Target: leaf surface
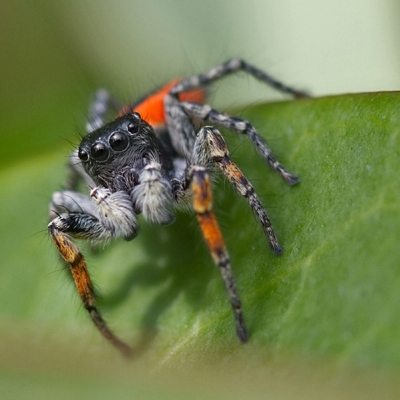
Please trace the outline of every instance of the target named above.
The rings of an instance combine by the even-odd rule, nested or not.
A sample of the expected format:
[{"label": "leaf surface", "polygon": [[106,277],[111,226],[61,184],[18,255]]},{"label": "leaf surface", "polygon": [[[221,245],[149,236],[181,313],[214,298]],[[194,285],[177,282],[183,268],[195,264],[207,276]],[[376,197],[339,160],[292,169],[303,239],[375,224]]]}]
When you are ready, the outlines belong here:
[{"label": "leaf surface", "polygon": [[[335,365],[335,377],[350,368],[358,375],[367,396],[375,394],[368,387],[383,381],[390,395],[400,388],[390,380],[400,366],[400,320],[398,313],[400,298],[400,272],[398,239],[400,232],[399,182],[400,160],[400,93],[393,92],[349,95],[262,105],[240,110],[239,114],[253,123],[282,163],[301,178],[301,184],[289,188],[255,153],[246,139],[226,133],[233,158],[253,184],[271,219],[284,249],[282,257],[269,253],[268,243],[244,199],[238,198],[227,182],[220,179],[215,186],[215,207],[232,259],[232,265],[243,303],[251,340],[243,346],[236,339],[232,315],[219,273],[207,252],[193,215],[180,214],[173,225],[166,227],[151,226],[141,220],[141,233],[133,242],[117,242],[94,253],[85,248],[89,266],[99,291],[102,312],[116,333],[132,344],[140,355],[136,365],[150,365],[157,370],[168,368],[197,370],[212,365],[218,369],[227,364],[248,372],[241,377],[245,386],[254,370],[270,373],[274,364],[281,377],[305,364],[311,375]],[[69,150],[65,149],[15,162],[1,172],[1,224],[0,315],[4,328],[2,369],[14,366],[20,342],[28,349],[33,343],[49,357],[49,349],[75,349],[74,354],[64,353],[67,364],[81,353],[96,359],[107,353],[119,372],[125,369],[95,330],[82,307],[46,233],[47,205],[52,192],[60,188],[65,175],[64,164]],[[344,386],[350,394],[356,383],[344,378]],[[255,396],[261,393],[261,378],[252,388]],[[212,393],[223,393],[223,387],[216,382]],[[298,370],[291,379],[295,388],[299,379]],[[129,373],[119,378],[127,385]],[[34,353],[32,366],[40,355]]]}]

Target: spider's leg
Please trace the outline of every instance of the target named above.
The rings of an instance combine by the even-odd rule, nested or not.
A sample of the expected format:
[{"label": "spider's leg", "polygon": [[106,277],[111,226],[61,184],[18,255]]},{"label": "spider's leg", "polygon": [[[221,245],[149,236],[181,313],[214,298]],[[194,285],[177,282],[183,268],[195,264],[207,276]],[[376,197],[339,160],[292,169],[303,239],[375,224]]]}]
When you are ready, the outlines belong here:
[{"label": "spider's leg", "polygon": [[107,122],[107,118],[112,110],[113,114],[120,108],[120,104],[113,98],[107,90],[103,89],[98,89],[95,94],[94,98],[89,107],[88,114],[88,120],[86,124],[86,129],[88,133],[89,133],[103,126]]},{"label": "spider's leg", "polygon": [[238,338],[243,342],[248,341],[248,335],[244,320],[240,297],[237,290],[230,264],[229,254],[225,245],[221,231],[212,208],[212,185],[209,173],[205,167],[197,165],[188,167],[186,174],[180,190],[184,190],[190,187],[193,194],[193,206],[197,219],[215,265],[219,267],[224,283],[228,293],[234,314],[237,334]]},{"label": "spider's leg", "polygon": [[299,183],[299,178],[285,169],[275,157],[261,136],[257,132],[253,125],[248,121],[219,112],[208,105],[204,105],[193,103],[183,102],[178,105],[186,114],[188,116],[192,118],[198,118],[205,122],[218,126],[224,127],[237,133],[244,134],[249,138],[253,145],[274,170],[276,170],[289,185],[293,185]]},{"label": "spider's leg", "polygon": [[[179,96],[183,93],[199,89],[211,84],[215,81],[239,70],[243,70],[276,89],[292,95],[297,98],[308,97],[308,94],[285,85],[269,75],[240,59],[234,58],[212,69],[205,73],[182,80],[175,85],[164,98],[164,103],[167,126],[169,131],[172,145],[177,152],[185,157],[188,157],[193,147],[196,135],[196,130],[193,125],[193,120],[207,121],[212,122],[212,117],[216,117],[217,121],[215,121],[224,127],[223,114],[218,113],[207,105],[185,102],[181,102]],[[233,118],[231,118],[227,127],[241,133],[247,134],[254,145],[267,160],[283,177],[290,185],[298,182],[297,178],[285,170],[276,160],[268,147],[255,130],[248,122]],[[208,118],[210,111],[213,114]]]},{"label": "spider's leg", "polygon": [[210,84],[228,75],[237,71],[242,70],[250,74],[259,80],[284,93],[289,94],[297,98],[309,97],[310,96],[306,93],[288,86],[277,80],[270,75],[242,60],[237,58],[234,58],[216,67],[211,69],[205,73],[185,79],[178,83],[170,92],[170,94],[176,96],[180,93],[196,89]]},{"label": "spider's leg", "polygon": [[49,219],[51,220],[63,213],[81,213],[95,215],[96,211],[95,204],[91,201],[90,197],[79,192],[74,191],[70,190],[66,190],[62,191],[57,191],[53,193],[49,206]]},{"label": "spider's leg", "polygon": [[96,187],[95,183],[88,173],[85,171],[81,161],[78,156],[78,150],[73,151],[68,160],[67,171],[67,177],[66,181],[64,185],[64,189],[74,191],[78,190],[79,182],[83,181],[86,187],[91,188]]},{"label": "spider's leg", "polygon": [[[94,98],[89,107],[88,114],[88,119],[86,125],[86,131],[89,133],[103,126],[107,121],[110,112],[115,113],[120,106],[114,98],[112,98],[108,91],[104,89],[100,89],[96,91]],[[76,149],[71,155],[68,162],[68,176],[64,188],[68,190],[76,190],[81,179],[87,186],[91,188],[95,187],[95,184],[91,177],[86,173],[78,156],[78,150]]]},{"label": "spider's leg", "polygon": [[199,162],[203,165],[207,165],[211,162],[216,164],[220,168],[224,175],[231,183],[236,190],[238,194],[246,198],[254,213],[259,220],[270,245],[272,252],[277,255],[282,254],[282,248],[277,239],[270,221],[253,187],[235,163],[231,160],[225,140],[219,131],[212,127],[203,127],[198,134],[193,152],[193,162]]},{"label": "spider's leg", "polygon": [[174,216],[172,212],[172,207],[173,199],[171,186],[169,181],[162,175],[162,166],[160,163],[153,160],[148,162],[141,172],[138,177],[138,182],[133,189],[131,193],[131,197],[135,205],[135,209],[137,213],[141,213],[145,219],[153,223],[163,225],[172,223],[174,220]]},{"label": "spider's leg", "polygon": [[[103,188],[94,188],[91,195],[94,200],[94,206],[89,206],[86,199],[81,206],[76,203],[82,195],[74,192],[58,192],[53,197],[53,202],[64,199],[65,204],[58,204],[58,210],[69,207],[74,211],[59,214],[48,225],[49,234],[57,249],[59,254],[68,265],[84,307],[88,312],[93,322],[103,336],[107,339],[125,355],[131,354],[131,348],[114,334],[106,324],[97,307],[92,283],[84,256],[71,238],[95,240],[105,240],[117,236],[122,236],[127,240],[132,238],[136,235],[138,226],[129,195],[122,192],[116,192],[112,193]],[[91,214],[86,211],[94,210],[96,215]],[[58,213],[56,208],[53,213]]]},{"label": "spider's leg", "polygon": [[70,239],[68,235],[61,231],[53,224],[49,226],[49,233],[60,255],[68,264],[82,302],[84,307],[88,312],[93,322],[103,336],[107,339],[126,356],[130,355],[132,349],[112,332],[103,319],[97,307],[93,287],[84,257],[77,247]]},{"label": "spider's leg", "polygon": [[[104,89],[100,89],[96,91],[94,98],[89,107],[86,128],[87,134],[103,126],[106,122],[107,116],[111,108],[115,108],[116,107],[114,98],[112,99],[108,91]],[[68,162],[68,170],[67,179],[64,188],[68,190],[76,190],[81,179],[88,187],[93,188],[95,184],[90,176],[86,173],[78,156],[78,150],[76,149],[70,156]]]}]

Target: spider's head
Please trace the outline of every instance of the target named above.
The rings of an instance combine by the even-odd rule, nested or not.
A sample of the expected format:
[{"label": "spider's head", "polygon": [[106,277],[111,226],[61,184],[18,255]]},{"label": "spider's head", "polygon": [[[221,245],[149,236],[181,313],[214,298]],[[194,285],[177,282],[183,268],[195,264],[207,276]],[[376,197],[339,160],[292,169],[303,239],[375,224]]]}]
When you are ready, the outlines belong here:
[{"label": "spider's head", "polygon": [[159,143],[151,126],[142,119],[138,113],[131,113],[120,117],[85,136],[81,142],[78,151],[78,156],[88,174],[93,178],[96,183],[99,183],[106,187],[114,187],[113,182],[116,177],[134,171],[140,171],[150,160],[159,159],[160,155]]}]

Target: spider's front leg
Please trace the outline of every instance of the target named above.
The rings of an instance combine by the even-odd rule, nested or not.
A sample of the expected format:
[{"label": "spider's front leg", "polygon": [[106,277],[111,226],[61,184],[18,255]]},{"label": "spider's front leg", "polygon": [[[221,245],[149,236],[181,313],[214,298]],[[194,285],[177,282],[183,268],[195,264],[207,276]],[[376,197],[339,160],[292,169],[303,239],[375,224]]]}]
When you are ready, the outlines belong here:
[{"label": "spider's front leg", "polygon": [[[118,236],[121,236],[128,240],[136,236],[138,226],[130,196],[124,192],[116,192],[112,193],[106,188],[96,188],[90,193],[95,205],[90,205],[90,199],[76,192],[68,191],[54,193],[51,205],[53,209],[50,213],[58,215],[48,225],[49,234],[63,260],[67,263],[73,278],[83,305],[88,312],[93,322],[103,336],[107,339],[125,355],[130,355],[132,351],[131,347],[118,338],[109,328],[102,317],[97,307],[93,286],[84,256],[71,238],[95,240],[103,240]],[[70,210],[66,213],[56,214],[61,210],[66,208]],[[86,212],[95,211],[96,215]],[[80,199],[82,206],[78,203]]]},{"label": "spider's front leg", "polygon": [[[248,335],[244,320],[240,297],[237,290],[232,271],[228,252],[224,242],[223,237],[213,210],[212,193],[212,184],[209,172],[204,166],[194,165],[188,168],[180,190],[184,190],[190,187],[193,194],[193,206],[197,219],[215,265],[219,267],[224,283],[228,293],[234,314],[237,334],[238,338],[243,342],[248,341]],[[180,193],[177,193],[178,198]]]}]

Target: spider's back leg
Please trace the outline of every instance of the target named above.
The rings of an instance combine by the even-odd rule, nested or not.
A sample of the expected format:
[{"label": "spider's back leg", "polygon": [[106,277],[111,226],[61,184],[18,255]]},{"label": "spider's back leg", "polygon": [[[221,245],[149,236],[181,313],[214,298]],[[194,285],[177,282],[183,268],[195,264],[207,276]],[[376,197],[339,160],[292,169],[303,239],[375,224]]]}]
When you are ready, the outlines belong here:
[{"label": "spider's back leg", "polygon": [[209,85],[219,79],[236,72],[242,70],[246,72],[277,90],[281,92],[289,94],[297,98],[310,97],[307,93],[288,86],[279,81],[270,75],[239,58],[234,58],[202,74],[188,78],[180,82],[170,91],[171,95],[177,96],[180,93],[195,89]]},{"label": "spider's back leg", "polygon": [[219,267],[221,275],[228,293],[234,315],[237,335],[241,342],[245,342],[249,339],[243,316],[241,301],[236,286],[230,264],[230,258],[221,233],[217,220],[213,211],[212,194],[212,185],[209,173],[204,166],[196,165],[192,165],[186,170],[186,174],[183,180],[181,190],[185,190],[190,188],[193,194],[193,207],[204,238],[208,247],[215,265]]},{"label": "spider's back leg", "polygon": [[89,107],[88,114],[88,120],[86,125],[86,129],[88,133],[89,133],[101,127],[105,124],[110,113],[115,113],[121,106],[110,94],[106,89],[98,89],[95,94],[94,98]]}]

